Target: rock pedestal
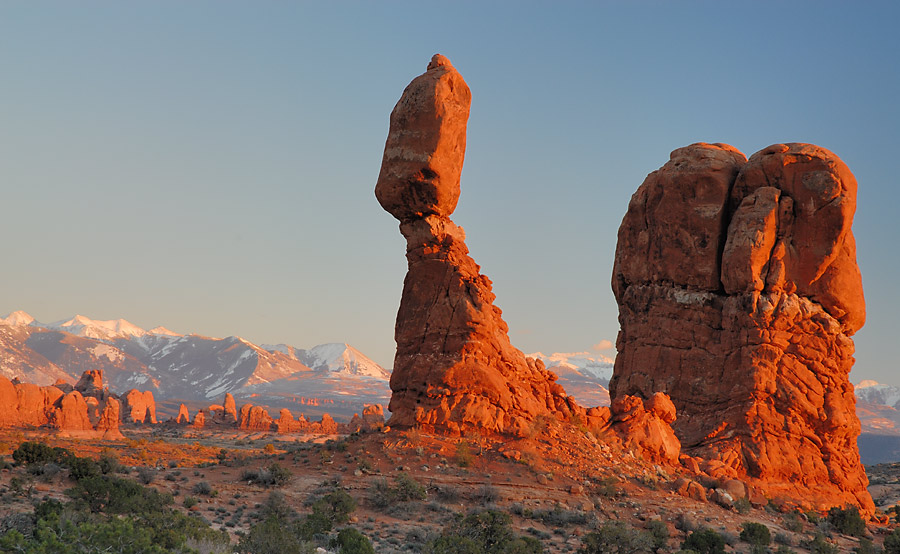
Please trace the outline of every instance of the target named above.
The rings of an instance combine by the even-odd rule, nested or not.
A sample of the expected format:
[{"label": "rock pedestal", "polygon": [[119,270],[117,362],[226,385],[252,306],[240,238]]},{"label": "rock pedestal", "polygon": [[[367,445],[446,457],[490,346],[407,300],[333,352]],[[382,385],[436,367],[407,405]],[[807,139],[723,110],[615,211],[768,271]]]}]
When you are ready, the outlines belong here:
[{"label": "rock pedestal", "polygon": [[460,178],[465,152],[467,122],[471,96],[465,81],[445,57],[435,54],[424,73],[409,84],[391,114],[389,133],[375,193],[382,207],[399,220],[401,234],[406,238],[408,269],[395,329],[397,348],[391,380],[390,426],[422,426],[456,434],[470,428],[481,432],[525,434],[535,415],[554,413],[566,419],[576,407],[554,381],[555,377],[533,362],[529,364],[524,355],[510,344],[500,309],[494,306],[490,281],[467,253],[464,230],[449,220],[460,195]]},{"label": "rock pedestal", "polygon": [[852,503],[868,514],[874,510],[856,445],[860,429],[849,372],[853,362],[852,335],[865,321],[865,309],[851,226],[855,209],[856,181],[842,161],[826,149],[806,144],[776,144],[747,159],[730,145],[700,143],[674,151],[669,162],[649,175],[633,197],[619,231],[612,285],[619,307],[618,353],[610,389],[613,402],[628,395],[650,398],[656,391],[668,393],[678,412],[673,428],[687,453],[718,462],[721,476],[751,477],[772,496],[794,496],[825,506]]}]

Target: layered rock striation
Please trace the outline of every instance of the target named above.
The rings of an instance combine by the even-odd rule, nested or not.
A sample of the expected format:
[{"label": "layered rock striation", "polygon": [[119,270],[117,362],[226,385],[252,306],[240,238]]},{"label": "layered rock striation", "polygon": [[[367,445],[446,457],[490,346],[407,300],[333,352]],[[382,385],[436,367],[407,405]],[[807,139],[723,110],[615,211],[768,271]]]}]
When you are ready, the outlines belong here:
[{"label": "layered rock striation", "polygon": [[409,84],[391,113],[389,131],[375,194],[382,207],[400,221],[400,233],[406,238],[408,267],[395,329],[397,348],[390,384],[392,395],[389,407],[392,427],[419,425],[458,434],[468,427],[483,432],[523,434],[536,415],[554,413],[565,419],[577,408],[555,381],[555,376],[532,362],[510,344],[500,309],[493,305],[491,282],[468,254],[463,230],[449,219],[458,202],[471,95],[468,86],[447,58],[437,54],[428,65],[427,71]]},{"label": "layered rock striation", "polygon": [[609,389],[614,402],[628,394],[648,399],[657,391],[669,394],[679,417],[671,424],[687,453],[716,462],[722,475],[749,477],[773,495],[799,496],[823,506],[851,503],[870,514],[874,509],[855,441],[860,431],[849,373],[854,360],[852,336],[865,322],[865,307],[851,226],[856,204],[856,181],[846,165],[830,151],[808,144],[775,144],[747,158],[729,145],[700,143],[673,151],[667,164],[649,175],[633,196],[619,231],[612,285],[619,307],[620,330],[614,374]]}]

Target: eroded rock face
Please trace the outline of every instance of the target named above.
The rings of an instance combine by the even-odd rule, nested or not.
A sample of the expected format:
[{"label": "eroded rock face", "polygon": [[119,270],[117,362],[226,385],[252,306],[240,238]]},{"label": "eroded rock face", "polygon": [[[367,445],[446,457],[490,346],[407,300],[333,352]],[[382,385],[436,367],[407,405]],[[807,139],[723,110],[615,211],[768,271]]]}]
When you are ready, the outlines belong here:
[{"label": "eroded rock face", "polygon": [[124,395],[124,414],[125,422],[132,423],[157,424],[155,400],[151,391],[139,391],[133,388]]},{"label": "eroded rock face", "polygon": [[84,371],[81,377],[74,387],[75,390],[86,396],[93,396],[99,394],[103,391],[103,371],[98,369],[99,370],[90,370]]},{"label": "eroded rock face", "polygon": [[720,476],[749,476],[773,495],[803,497],[823,505],[855,504],[868,514],[874,510],[855,442],[860,430],[849,373],[853,362],[852,334],[864,324],[865,309],[851,226],[855,209],[856,181],[845,165],[832,152],[808,144],[776,144],[747,159],[730,145],[696,144],[674,151],[668,164],[650,174],[632,198],[620,228],[612,284],[619,305],[621,330],[617,342],[618,354],[610,390],[614,403],[628,394],[648,399],[656,392],[667,392],[678,412],[673,427],[687,453],[709,460]]},{"label": "eroded rock face", "polygon": [[578,407],[570,401],[550,373],[533,363],[529,364],[524,355],[510,344],[500,310],[495,305],[490,281],[467,253],[464,231],[448,218],[458,204],[460,176],[465,152],[466,128],[471,97],[467,84],[444,56],[434,55],[425,74],[411,81],[393,111],[380,174],[374,193],[384,209],[400,220],[400,229],[407,242],[408,273],[406,277],[395,329],[397,348],[391,380],[392,397],[389,406],[392,426],[422,426],[458,434],[467,428],[485,432],[524,434],[535,415],[554,413],[565,419]]},{"label": "eroded rock face", "polygon": [[185,404],[181,403],[179,407],[179,411],[176,417],[175,421],[177,424],[181,424],[185,425],[190,423],[190,418],[188,409]]},{"label": "eroded rock face", "polygon": [[223,405],[224,409],[224,414],[227,420],[229,417],[231,422],[236,422],[238,417],[235,400],[231,393],[226,393],[225,396]]},{"label": "eroded rock face", "polygon": [[274,421],[270,416],[265,408],[258,406],[254,406],[250,404],[246,404],[241,407],[239,418],[239,428],[243,430],[258,431],[268,431],[272,429]]}]

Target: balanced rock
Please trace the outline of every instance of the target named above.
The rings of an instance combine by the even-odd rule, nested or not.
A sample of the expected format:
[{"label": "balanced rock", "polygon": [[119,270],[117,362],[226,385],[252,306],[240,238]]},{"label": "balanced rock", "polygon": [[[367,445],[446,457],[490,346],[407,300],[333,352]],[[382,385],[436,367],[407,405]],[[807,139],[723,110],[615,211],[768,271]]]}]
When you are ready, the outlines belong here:
[{"label": "balanced rock", "polygon": [[610,393],[614,403],[630,395],[649,400],[656,391],[668,394],[678,414],[673,427],[687,454],[716,462],[716,475],[744,477],[769,494],[802,497],[822,507],[852,503],[869,515],[874,509],[856,444],[860,429],[853,390],[848,378],[855,350],[850,336],[864,324],[865,308],[851,225],[856,203],[856,181],[844,163],[830,151],[808,144],[775,144],[747,159],[730,145],[701,143],[675,150],[667,164],[649,175],[632,198],[619,231],[612,285],[619,307],[620,332]]},{"label": "balanced rock", "polygon": [[471,98],[469,87],[447,58],[438,54],[433,57],[424,74],[411,81],[393,110],[375,194],[382,207],[400,221],[400,230],[406,241],[408,267],[395,329],[397,348],[391,380],[390,426],[421,426],[457,434],[468,428],[490,433],[525,434],[536,415],[557,413],[564,420],[577,408],[547,371],[527,362],[525,356],[510,344],[500,309],[494,306],[491,282],[468,254],[464,231],[450,220],[460,195],[460,178],[465,152],[467,122]]},{"label": "balanced rock", "polygon": [[157,424],[155,401],[151,391],[139,391],[133,388],[124,395],[124,418],[126,423]]}]

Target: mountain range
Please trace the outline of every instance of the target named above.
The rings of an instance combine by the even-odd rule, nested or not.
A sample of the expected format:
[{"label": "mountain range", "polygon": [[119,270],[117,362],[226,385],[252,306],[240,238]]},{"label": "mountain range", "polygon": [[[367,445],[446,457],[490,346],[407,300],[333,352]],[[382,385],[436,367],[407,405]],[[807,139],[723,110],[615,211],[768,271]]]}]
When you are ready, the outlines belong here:
[{"label": "mountain range", "polygon": [[[227,391],[239,401],[268,406],[273,409],[287,408],[314,416],[326,412],[340,419],[361,411],[364,404],[388,404],[390,372],[346,343],[324,344],[305,349],[283,344],[255,344],[235,336],[220,338],[179,334],[160,326],[147,331],[123,319],[100,321],[81,316],[46,324],[19,310],[0,319],[0,376],[43,385],[52,384],[61,379],[72,384],[88,369],[103,369],[105,381],[113,393],[124,393],[133,388],[152,391],[160,408],[177,407],[181,401],[196,408],[220,402]],[[867,380],[856,385],[857,413],[862,424],[861,451],[865,462],[900,460],[900,388]],[[608,387],[615,360],[596,353],[582,352],[544,354],[537,352],[527,355],[541,361],[558,376],[558,383],[583,406],[609,405]]]},{"label": "mountain range", "polygon": [[200,405],[221,401],[227,391],[237,398],[276,408],[330,404],[338,415],[351,415],[366,403],[386,403],[390,394],[388,386],[389,372],[348,344],[326,344],[304,349],[282,344],[258,346],[239,337],[215,338],[196,335],[182,335],[161,327],[145,330],[123,319],[99,321],[82,316],[47,324],[37,321],[27,313],[19,311],[0,319],[0,375],[42,385],[52,384],[59,379],[75,384],[84,370],[103,369],[105,382],[114,393],[122,393],[134,388],[152,391],[158,401],[177,400]]}]

